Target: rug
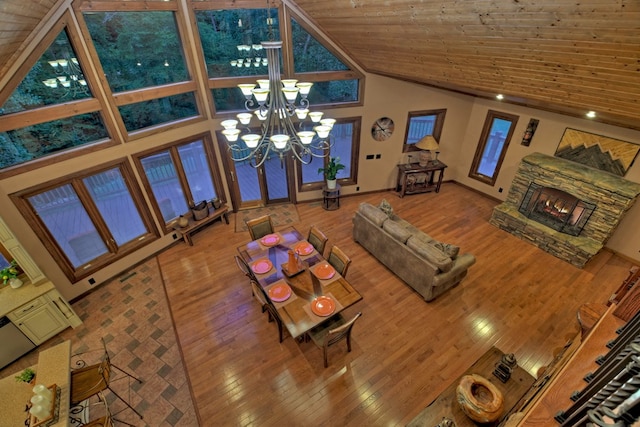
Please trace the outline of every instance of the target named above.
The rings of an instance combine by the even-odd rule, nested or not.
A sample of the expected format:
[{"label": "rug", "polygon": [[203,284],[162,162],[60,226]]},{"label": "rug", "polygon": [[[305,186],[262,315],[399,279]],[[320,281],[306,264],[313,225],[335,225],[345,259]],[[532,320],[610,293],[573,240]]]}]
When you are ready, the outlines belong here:
[{"label": "rug", "polygon": [[246,225],[247,220],[259,217],[265,215],[270,215],[274,226],[275,227],[289,226],[300,221],[296,206],[293,204],[282,204],[241,211],[237,212],[235,216],[235,232],[246,232],[248,229]]}]

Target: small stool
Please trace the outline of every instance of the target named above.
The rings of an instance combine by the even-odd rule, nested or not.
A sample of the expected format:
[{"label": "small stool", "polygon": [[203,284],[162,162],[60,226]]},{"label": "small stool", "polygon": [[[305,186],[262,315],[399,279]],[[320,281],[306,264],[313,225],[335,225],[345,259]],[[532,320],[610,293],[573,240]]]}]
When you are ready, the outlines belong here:
[{"label": "small stool", "polygon": [[334,189],[330,189],[325,185],[322,190],[323,194],[323,208],[326,210],[335,210],[339,209],[340,203],[340,193],[341,187],[338,183]]}]

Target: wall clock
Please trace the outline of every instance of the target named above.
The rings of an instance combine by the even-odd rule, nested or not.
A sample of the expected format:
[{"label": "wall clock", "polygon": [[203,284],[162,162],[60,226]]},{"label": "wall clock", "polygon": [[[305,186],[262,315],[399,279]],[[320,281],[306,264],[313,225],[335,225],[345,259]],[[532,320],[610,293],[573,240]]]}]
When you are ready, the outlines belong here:
[{"label": "wall clock", "polygon": [[377,141],[383,141],[388,139],[392,134],[394,130],[394,124],[393,120],[387,117],[383,117],[376,120],[372,126],[371,131],[372,137]]}]

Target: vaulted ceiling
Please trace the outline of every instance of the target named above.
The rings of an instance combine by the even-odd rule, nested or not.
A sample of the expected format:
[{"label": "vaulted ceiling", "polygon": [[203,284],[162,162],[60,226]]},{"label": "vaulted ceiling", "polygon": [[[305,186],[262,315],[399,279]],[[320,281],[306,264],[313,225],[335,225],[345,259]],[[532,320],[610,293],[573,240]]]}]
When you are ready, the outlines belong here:
[{"label": "vaulted ceiling", "polygon": [[[640,130],[640,3],[636,0],[334,0],[283,0],[289,4],[295,4],[358,63],[366,71],[479,96],[493,97],[499,93],[505,95],[505,101],[583,117],[589,109],[598,112],[597,120]],[[40,23],[53,8],[69,0],[1,0],[0,5],[0,81],[27,44]]]}]

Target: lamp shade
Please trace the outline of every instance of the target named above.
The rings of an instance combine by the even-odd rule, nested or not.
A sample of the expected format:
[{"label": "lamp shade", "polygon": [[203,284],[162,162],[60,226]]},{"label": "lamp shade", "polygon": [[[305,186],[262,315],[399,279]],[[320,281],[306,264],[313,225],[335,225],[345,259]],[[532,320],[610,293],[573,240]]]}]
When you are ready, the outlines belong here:
[{"label": "lamp shade", "polygon": [[425,136],[419,141],[415,144],[415,147],[424,150],[434,151],[439,150],[439,146],[438,143],[435,138],[431,135],[426,135],[428,136]]}]

